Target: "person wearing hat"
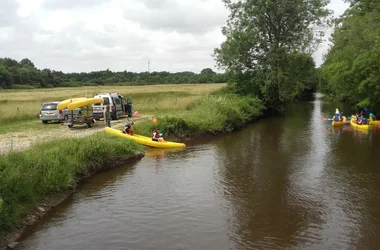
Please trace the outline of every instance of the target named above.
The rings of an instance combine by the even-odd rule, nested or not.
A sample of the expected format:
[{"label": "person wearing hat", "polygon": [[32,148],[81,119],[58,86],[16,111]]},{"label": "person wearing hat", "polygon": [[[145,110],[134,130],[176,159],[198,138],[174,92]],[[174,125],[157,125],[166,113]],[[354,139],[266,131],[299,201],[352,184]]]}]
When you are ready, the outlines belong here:
[{"label": "person wearing hat", "polygon": [[375,121],[376,119],[376,117],[372,114],[374,113],[370,113],[369,118],[370,121]]},{"label": "person wearing hat", "polygon": [[134,133],[132,129],[131,129],[134,124],[133,120],[131,123],[126,123],[122,131],[123,133],[128,134],[133,136]]}]

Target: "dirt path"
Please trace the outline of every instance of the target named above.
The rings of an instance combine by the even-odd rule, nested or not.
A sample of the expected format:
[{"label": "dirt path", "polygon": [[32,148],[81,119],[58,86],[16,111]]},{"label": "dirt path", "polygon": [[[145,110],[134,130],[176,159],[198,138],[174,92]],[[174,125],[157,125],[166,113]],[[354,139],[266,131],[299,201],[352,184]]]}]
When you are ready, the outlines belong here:
[{"label": "dirt path", "polygon": [[[103,120],[95,122],[94,126],[92,128],[88,128],[86,125],[75,127],[71,129],[64,125],[59,126],[55,129],[42,130],[38,130],[18,132],[13,132],[1,135],[0,136],[0,155],[6,154],[11,151],[20,151],[26,149],[35,143],[45,141],[56,139],[73,138],[79,138],[89,136],[95,133],[103,131],[105,124]],[[128,119],[124,118],[115,121],[111,121],[111,127],[118,129],[121,129]],[[134,117],[133,120],[134,122],[138,123],[138,121],[143,119],[152,118],[149,116],[141,116],[139,117]],[[47,124],[48,127],[51,124]]]}]

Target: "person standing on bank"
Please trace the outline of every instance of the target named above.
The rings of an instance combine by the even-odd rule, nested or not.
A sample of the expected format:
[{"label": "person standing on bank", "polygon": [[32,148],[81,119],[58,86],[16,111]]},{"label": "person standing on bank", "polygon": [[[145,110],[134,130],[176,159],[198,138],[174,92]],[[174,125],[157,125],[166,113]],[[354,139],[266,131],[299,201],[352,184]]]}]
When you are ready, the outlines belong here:
[{"label": "person standing on bank", "polygon": [[106,106],[106,109],[104,111],[104,119],[106,123],[106,126],[111,127],[111,117],[110,110],[109,106]]}]

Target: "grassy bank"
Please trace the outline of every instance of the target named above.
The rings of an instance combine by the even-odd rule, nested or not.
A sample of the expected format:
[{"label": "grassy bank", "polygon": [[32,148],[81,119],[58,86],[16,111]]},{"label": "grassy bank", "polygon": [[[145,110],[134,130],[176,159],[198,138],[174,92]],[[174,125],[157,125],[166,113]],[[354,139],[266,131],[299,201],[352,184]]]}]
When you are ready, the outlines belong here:
[{"label": "grassy bank", "polygon": [[240,96],[226,92],[222,90],[217,91],[207,96],[198,99],[188,104],[184,110],[180,113],[168,114],[157,116],[158,124],[153,124],[152,120],[145,120],[135,125],[135,132],[139,134],[150,136],[155,127],[159,127],[165,136],[179,138],[198,137],[204,135],[216,134],[222,132],[229,132],[239,128],[256,118],[262,115],[265,108],[260,100],[253,96]]},{"label": "grassy bank", "polygon": [[80,139],[69,139],[42,143],[34,146],[23,152],[12,153],[0,158],[0,234],[13,229],[22,223],[21,219],[25,216],[27,212],[34,208],[40,199],[53,194],[75,187],[77,177],[90,173],[97,172],[103,168],[112,165],[118,160],[132,156],[143,148],[129,141],[102,133],[94,136]]},{"label": "grassy bank", "polygon": [[161,114],[170,112],[183,110],[187,105],[199,97],[221,88],[224,84],[168,84],[164,85],[130,86],[103,86],[81,87],[65,88],[43,89],[2,90],[0,92],[0,126],[10,125],[29,120],[37,123],[41,123],[38,118],[40,108],[42,103],[49,101],[60,101],[72,97],[84,97],[82,96],[93,97],[96,93],[107,92],[116,92],[120,93],[126,97],[132,97],[133,102],[135,109],[141,114]]}]

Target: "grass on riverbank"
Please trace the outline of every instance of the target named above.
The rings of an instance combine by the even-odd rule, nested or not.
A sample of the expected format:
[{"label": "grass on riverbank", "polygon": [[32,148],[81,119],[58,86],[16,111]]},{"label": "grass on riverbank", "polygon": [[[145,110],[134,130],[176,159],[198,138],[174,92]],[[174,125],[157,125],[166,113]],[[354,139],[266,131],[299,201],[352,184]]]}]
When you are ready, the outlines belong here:
[{"label": "grass on riverbank", "polygon": [[132,97],[132,99],[135,109],[141,113],[150,114],[158,114],[167,113],[180,110],[200,96],[205,95],[226,85],[224,84],[168,84],[164,85],[130,86],[99,86],[67,88],[41,89],[0,90],[0,125],[14,124],[28,120],[34,120],[40,123],[38,116],[41,104],[47,101],[59,101],[67,99],[71,97],[93,97],[96,93],[107,92],[117,92],[126,97]]},{"label": "grass on riverbank", "polygon": [[198,99],[187,105],[186,109],[180,113],[168,115],[167,114],[157,117],[158,122],[156,126],[151,120],[146,120],[135,125],[135,132],[139,134],[150,136],[155,127],[159,127],[162,133],[166,136],[180,138],[192,137],[219,133],[224,131],[229,132],[239,128],[246,124],[255,118],[261,116],[264,110],[264,106],[260,100],[253,96],[240,96],[233,94],[223,93],[219,91]]},{"label": "grass on riverbank", "polygon": [[142,147],[130,141],[105,134],[99,134],[94,136],[78,139],[69,139],[47,142],[38,144],[27,150],[22,152],[12,153],[0,158],[0,234],[13,229],[18,225],[25,214],[33,208],[40,199],[54,193],[66,190],[71,187],[75,186],[76,175],[91,173],[113,163],[116,158],[125,157],[134,155],[137,151],[142,150]]}]

